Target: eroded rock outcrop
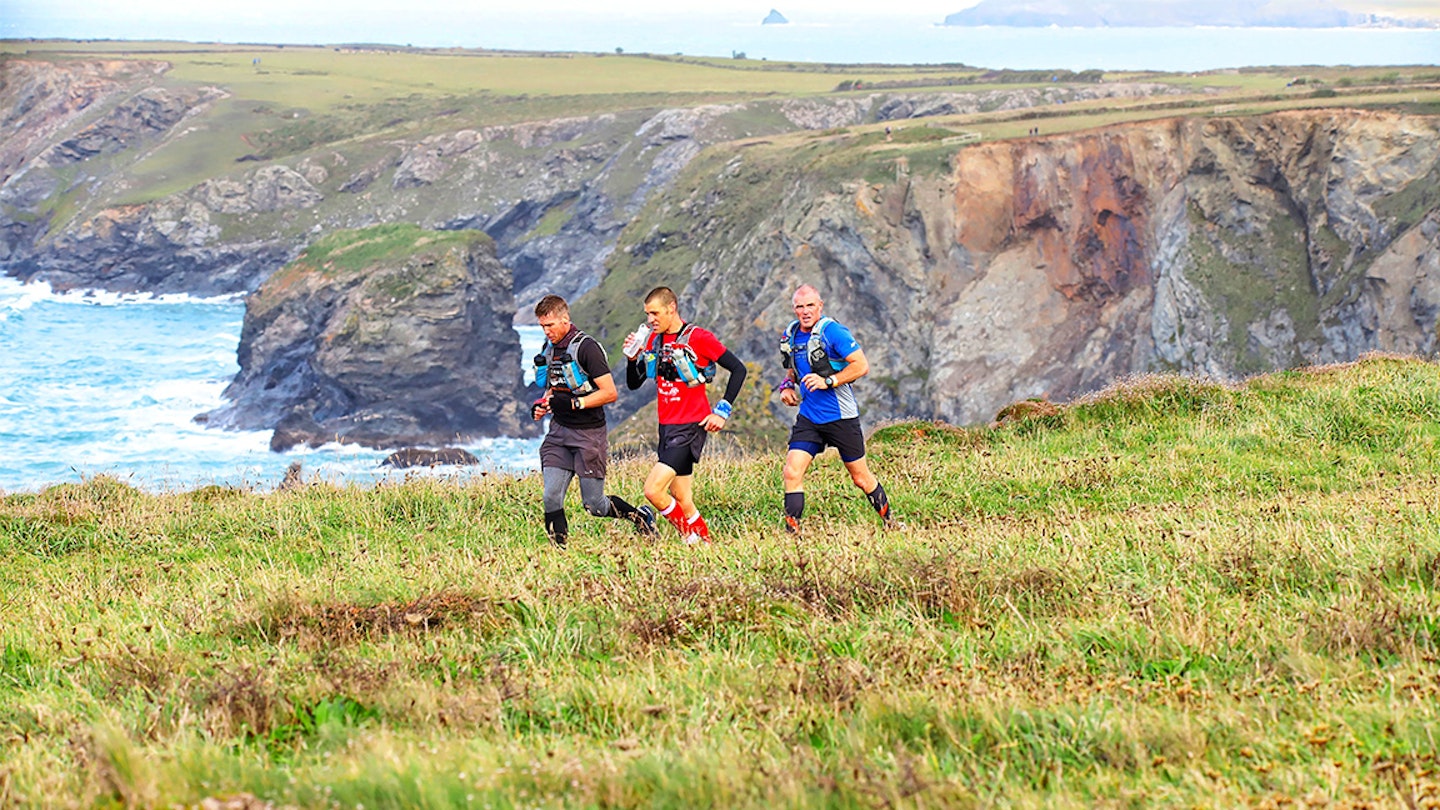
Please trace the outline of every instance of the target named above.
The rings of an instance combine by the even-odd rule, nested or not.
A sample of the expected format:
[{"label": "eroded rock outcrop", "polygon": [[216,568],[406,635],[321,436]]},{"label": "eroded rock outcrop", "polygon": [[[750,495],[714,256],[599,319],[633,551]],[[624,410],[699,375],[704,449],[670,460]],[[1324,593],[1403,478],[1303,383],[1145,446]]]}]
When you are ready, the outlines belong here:
[{"label": "eroded rock outcrop", "polygon": [[0,82],[0,130],[6,134],[0,141],[0,186],[29,161],[54,147],[58,135],[69,128],[86,126],[86,120],[115,99],[122,98],[137,87],[147,88],[149,80],[169,69],[165,62],[117,60],[78,60],[58,63],[38,60],[12,59],[3,63],[4,80]]},{"label": "eroded rock outcrop", "polygon": [[241,370],[224,395],[232,403],[201,418],[213,427],[273,430],[272,450],[338,441],[385,449],[413,445],[439,446],[485,436],[523,436],[534,432],[532,420],[520,418],[520,346],[512,325],[511,273],[495,259],[493,242],[481,232],[428,232],[412,226],[378,226],[328,235],[274,275],[248,301],[238,356]]},{"label": "eroded rock outcrop", "polygon": [[50,148],[42,157],[43,165],[55,167],[81,162],[100,155],[117,153],[147,138],[166,132],[187,116],[225,94],[216,88],[211,87],[177,90],[155,87],[149,87],[124,100],[112,109],[100,120]]},{"label": "eroded rock outcrop", "polygon": [[[680,286],[686,316],[713,327],[745,357],[773,362],[773,334],[791,320],[789,294],[801,280],[819,285],[830,313],[851,326],[865,347],[873,371],[859,391],[870,418],[939,418],[958,423],[988,422],[1004,405],[1031,397],[1065,400],[1134,373],[1170,370],[1228,378],[1301,364],[1347,360],[1374,349],[1436,354],[1440,287],[1440,118],[1348,110],[1322,110],[1229,119],[1178,119],[1121,125],[1072,134],[952,147],[942,163],[931,150],[866,169],[863,142],[849,160],[886,182],[842,182],[789,161],[784,145],[718,153],[683,176],[622,235],[616,270],[621,278],[663,278]],[[577,319],[602,319],[581,307]]]}]

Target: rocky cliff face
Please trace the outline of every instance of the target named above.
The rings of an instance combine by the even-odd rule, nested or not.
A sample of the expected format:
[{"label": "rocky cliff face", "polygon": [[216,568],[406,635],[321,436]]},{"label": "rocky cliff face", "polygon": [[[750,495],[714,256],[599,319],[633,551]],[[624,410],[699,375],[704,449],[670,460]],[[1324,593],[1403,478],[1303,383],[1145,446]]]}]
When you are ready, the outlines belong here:
[{"label": "rocky cliff face", "polygon": [[[996,93],[879,93],[621,113],[351,141],[274,160],[244,158],[224,173],[134,203],[131,168],[183,145],[226,98],[220,89],[161,86],[155,63],[53,63],[1,62],[0,105],[9,129],[0,149],[0,269],[63,286],[203,294],[253,290],[311,242],[339,231],[389,222],[491,234],[511,285],[508,311],[525,313],[542,292],[558,292],[576,303],[577,321],[615,345],[639,317],[638,294],[661,282],[682,290],[685,315],[714,327],[745,359],[773,363],[773,333],[790,320],[789,293],[800,280],[820,285],[830,313],[850,324],[865,343],[874,370],[860,390],[871,419],[919,416],[970,424],[1025,396],[1069,398],[1127,374],[1165,368],[1229,377],[1301,363],[1346,359],[1371,348],[1434,354],[1439,182],[1435,118],[1324,109],[1254,118],[1193,118],[1119,126],[1069,135],[975,144],[925,120],[936,115],[1023,107],[1104,95],[1129,97],[1169,89],[1145,85],[1022,88]],[[215,423],[273,427],[282,420],[314,419],[293,441],[315,441],[327,430],[362,436],[353,412],[378,422],[378,389],[334,383],[350,373],[317,348],[314,361],[299,361],[300,323],[328,324],[306,338],[349,335],[326,314],[354,291],[316,282],[305,302],[256,310],[257,322],[290,310],[294,320],[248,332],[234,408],[215,415]],[[397,436],[513,430],[507,415],[490,424],[454,404],[430,427],[396,416]],[[845,126],[905,119],[894,142]],[[285,380],[305,365],[293,388],[315,399],[306,417]]]},{"label": "rocky cliff face", "polygon": [[248,301],[239,354],[241,370],[224,395],[233,403],[201,418],[214,427],[273,430],[272,450],[339,441],[386,449],[415,444],[438,446],[485,436],[523,436],[535,432],[530,419],[521,420],[520,346],[512,324],[511,274],[495,259],[493,241],[479,232],[428,233],[412,226],[379,226],[371,229],[331,234],[273,276]]},{"label": "rocky cliff face", "polygon": [[[439,132],[408,138],[364,138],[273,161],[239,162],[226,174],[200,177],[183,190],[153,196],[124,176],[139,160],[170,154],[207,127],[225,93],[215,88],[164,89],[155,82],[165,63],[0,61],[0,108],[17,137],[0,144],[0,271],[65,287],[90,287],[132,292],[247,293],[319,235],[386,222],[411,222],[427,228],[484,230],[495,239],[500,260],[514,271],[518,314],[524,320],[534,299],[550,291],[575,299],[598,282],[618,234],[646,201],[669,185],[703,148],[739,137],[958,112],[1026,107],[1088,98],[1176,92],[1166,85],[1136,83],[1017,89],[1000,92],[895,93],[630,112]],[[138,195],[155,198],[137,205],[128,201]]]},{"label": "rocky cliff face", "polygon": [[[850,325],[865,346],[873,370],[860,391],[871,420],[918,416],[968,424],[988,420],[1009,402],[1030,397],[1071,398],[1135,373],[1169,369],[1226,378],[1301,364],[1351,359],[1370,349],[1434,355],[1440,279],[1440,120],[1356,111],[1314,111],[1235,119],[1182,119],[1118,126],[1070,135],[971,145],[923,144],[910,150],[882,149],[862,138],[797,160],[795,148],[716,150],[643,213],[622,237],[613,275],[596,293],[635,277],[663,279],[683,290],[682,311],[715,329],[748,359],[763,359],[777,375],[773,335],[791,319],[788,294],[802,280],[820,287],[829,313]],[[604,320],[602,311],[582,311],[579,316]]]}]

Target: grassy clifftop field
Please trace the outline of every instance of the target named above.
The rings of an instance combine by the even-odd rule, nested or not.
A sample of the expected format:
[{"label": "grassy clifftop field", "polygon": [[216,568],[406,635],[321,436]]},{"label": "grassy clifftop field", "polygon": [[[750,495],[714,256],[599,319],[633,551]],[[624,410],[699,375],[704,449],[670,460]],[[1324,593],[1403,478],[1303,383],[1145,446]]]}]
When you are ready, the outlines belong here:
[{"label": "grassy clifftop field", "polygon": [[[1263,376],[1234,388],[1169,377],[1138,379],[1068,407],[1021,402],[998,427],[966,431],[929,423],[890,424],[873,435],[871,457],[907,529],[885,534],[829,455],[812,475],[805,535],[779,532],[779,459],[710,460],[697,495],[720,542],[700,549],[638,537],[614,521],[574,517],[570,552],[551,550],[542,538],[538,480],[494,477],[470,486],[421,479],[367,491],[316,484],[274,493],[205,489],[152,496],[105,478],[0,500],[0,805],[190,807],[214,796],[234,807],[791,806],[813,807],[1440,806],[1440,366],[1377,356],[1354,364]],[[638,496],[644,463],[620,464],[611,491]]]}]

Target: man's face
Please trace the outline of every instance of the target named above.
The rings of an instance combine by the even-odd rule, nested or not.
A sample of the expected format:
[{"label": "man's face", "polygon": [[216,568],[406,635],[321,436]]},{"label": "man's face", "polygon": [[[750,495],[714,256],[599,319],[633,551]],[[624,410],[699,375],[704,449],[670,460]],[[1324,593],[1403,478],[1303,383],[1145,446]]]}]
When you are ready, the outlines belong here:
[{"label": "man's face", "polygon": [[796,292],[793,301],[794,311],[802,329],[809,331],[820,318],[823,307],[823,303],[816,292],[809,290]]},{"label": "man's face", "polygon": [[668,333],[679,330],[678,308],[675,304],[663,305],[658,299],[645,303],[646,322],[655,332]]},{"label": "man's face", "polygon": [[552,343],[556,343],[565,337],[570,328],[571,323],[567,312],[539,317],[538,322],[548,340]]}]

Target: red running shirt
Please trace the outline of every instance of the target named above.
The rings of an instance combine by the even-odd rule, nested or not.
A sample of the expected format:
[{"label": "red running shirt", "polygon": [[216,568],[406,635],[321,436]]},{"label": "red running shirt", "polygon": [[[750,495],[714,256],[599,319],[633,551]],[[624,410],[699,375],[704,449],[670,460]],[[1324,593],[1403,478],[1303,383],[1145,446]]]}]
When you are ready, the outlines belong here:
[{"label": "red running shirt", "polygon": [[[691,424],[701,422],[711,411],[705,385],[687,386],[680,381],[656,378],[658,422],[662,424]],[[727,350],[713,334],[705,329],[696,326],[690,333],[687,344],[697,356],[697,365],[702,366],[713,364]],[[674,334],[658,334],[652,340],[651,349],[658,351],[666,345],[674,343],[679,336],[678,332]]]}]

